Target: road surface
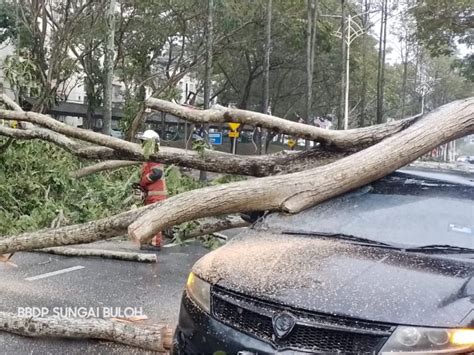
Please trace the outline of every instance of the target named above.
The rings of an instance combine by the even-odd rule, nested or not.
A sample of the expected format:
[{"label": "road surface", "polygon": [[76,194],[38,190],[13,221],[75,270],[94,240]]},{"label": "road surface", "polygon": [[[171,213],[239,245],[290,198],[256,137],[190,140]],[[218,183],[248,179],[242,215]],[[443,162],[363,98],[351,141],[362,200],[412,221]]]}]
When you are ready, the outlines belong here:
[{"label": "road surface", "polygon": [[[158,255],[158,263],[152,264],[91,258],[64,257],[40,253],[16,253],[11,260],[19,266],[15,269],[0,262],[0,311],[16,312],[27,307],[44,307],[51,313],[78,307],[101,309],[118,306],[122,311],[134,309],[143,311],[153,323],[166,323],[174,325],[177,320],[181,294],[189,271],[194,262],[209,251],[198,244],[186,245],[188,246],[164,248]],[[31,339],[0,332],[0,354],[125,354],[141,354],[146,352],[127,347],[105,342],[73,340],[47,339]],[[108,246],[112,249],[125,250],[133,248],[126,242],[102,242],[99,246]]]}]

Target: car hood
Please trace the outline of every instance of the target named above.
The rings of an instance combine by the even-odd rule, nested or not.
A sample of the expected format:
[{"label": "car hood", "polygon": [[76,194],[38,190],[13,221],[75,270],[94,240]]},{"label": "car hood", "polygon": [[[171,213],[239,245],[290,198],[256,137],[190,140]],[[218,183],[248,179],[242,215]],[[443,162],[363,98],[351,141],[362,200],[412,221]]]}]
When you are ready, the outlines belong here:
[{"label": "car hood", "polygon": [[354,318],[397,324],[446,327],[465,326],[474,326],[474,279],[474,264],[472,259],[458,259],[416,254],[307,236],[298,236],[275,233],[252,231],[247,235],[237,238],[205,256],[196,263],[193,269],[196,274],[210,283],[253,297],[307,310]]}]

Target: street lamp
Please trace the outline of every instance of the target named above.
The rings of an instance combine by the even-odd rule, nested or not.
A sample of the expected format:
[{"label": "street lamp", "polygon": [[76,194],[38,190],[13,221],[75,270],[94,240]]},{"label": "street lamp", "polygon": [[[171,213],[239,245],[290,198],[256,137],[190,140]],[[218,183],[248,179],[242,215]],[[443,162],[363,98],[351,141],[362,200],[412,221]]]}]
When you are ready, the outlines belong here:
[{"label": "street lamp", "polygon": [[[347,28],[346,33],[342,33],[341,27],[336,31],[335,36],[342,39],[346,45],[347,49],[346,62],[346,78],[345,89],[344,112],[344,130],[348,130],[349,110],[349,81],[350,77],[349,73],[350,65],[350,47],[352,42],[357,38],[364,34],[367,31],[356,22],[352,19],[369,13],[373,13],[375,11],[368,11],[354,15],[348,14],[346,18],[346,23],[345,27]],[[323,17],[327,17],[340,18],[343,16],[337,15],[321,15]]]}]

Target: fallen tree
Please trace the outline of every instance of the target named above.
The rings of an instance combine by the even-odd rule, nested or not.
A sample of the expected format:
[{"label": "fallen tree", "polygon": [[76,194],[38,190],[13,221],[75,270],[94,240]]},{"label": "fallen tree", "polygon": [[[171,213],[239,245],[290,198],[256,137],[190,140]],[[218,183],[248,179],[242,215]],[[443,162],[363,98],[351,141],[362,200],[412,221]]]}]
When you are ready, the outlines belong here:
[{"label": "fallen tree", "polygon": [[71,318],[56,318],[52,317],[44,318],[38,318],[26,316],[20,316],[14,313],[0,312],[0,331],[4,331],[20,335],[31,337],[41,337],[84,338],[104,340],[109,341],[153,351],[165,352],[164,342],[169,344],[169,339],[164,339],[163,334],[169,334],[165,326],[137,326],[104,319],[94,318],[79,319]]},{"label": "fallen tree", "polygon": [[225,213],[248,211],[277,210],[289,213],[295,213],[325,200],[369,183],[382,177],[411,162],[441,144],[468,134],[474,133],[474,98],[452,102],[431,112],[401,132],[359,152],[330,164],[300,172],[284,175],[228,184],[191,191],[173,197],[154,206],[132,223],[128,229],[131,238],[140,243],[147,243],[156,232],[185,221]]},{"label": "fallen tree", "polygon": [[[128,229],[130,237],[139,243],[147,243],[156,232],[181,223],[205,217],[240,212],[268,210],[278,210],[290,213],[294,213],[332,197],[376,180],[409,163],[442,143],[474,132],[474,97],[451,103],[427,114],[421,118],[413,119],[407,127],[372,146],[352,154],[337,160],[322,166],[307,165],[305,170],[289,174],[261,178],[209,187],[181,194],[161,202],[100,220],[76,225],[11,236],[0,240],[0,254],[10,253],[20,250],[29,250],[60,245],[84,243],[113,237],[121,234]],[[10,119],[28,120],[35,115],[9,111],[0,111],[0,118],[3,114]],[[77,138],[87,138],[89,142],[99,144],[93,131],[86,135],[82,131],[73,135]],[[115,154],[119,151],[116,140],[105,146],[91,146],[97,149],[107,149]],[[58,130],[54,134],[67,133],[71,130],[59,124],[47,124],[49,128]],[[137,158],[143,159],[141,148],[135,145],[130,147]],[[134,143],[128,143],[121,146],[120,154],[125,154],[128,159],[127,147]],[[48,122],[43,116],[33,120],[36,124]],[[273,156],[262,156],[258,158],[263,163]],[[227,166],[222,160],[215,160],[213,164]],[[101,136],[102,143],[115,138]],[[203,163],[205,159],[195,155],[196,161]],[[254,166],[250,169],[253,173],[260,168]],[[296,154],[313,154],[312,150]],[[243,169],[230,169],[236,173]],[[206,111],[191,110],[201,114]],[[237,157],[244,161],[248,157]],[[181,161],[185,166],[189,161]]]}]

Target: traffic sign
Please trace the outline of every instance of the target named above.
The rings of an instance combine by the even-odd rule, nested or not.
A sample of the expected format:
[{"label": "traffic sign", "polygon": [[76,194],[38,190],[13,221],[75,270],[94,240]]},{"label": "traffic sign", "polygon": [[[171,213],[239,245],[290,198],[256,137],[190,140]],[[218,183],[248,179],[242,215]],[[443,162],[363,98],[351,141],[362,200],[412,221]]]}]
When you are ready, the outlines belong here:
[{"label": "traffic sign", "polygon": [[210,144],[215,145],[222,145],[222,133],[220,132],[213,132],[215,133],[210,133],[208,134],[209,142]]},{"label": "traffic sign", "polygon": [[229,122],[228,125],[231,131],[235,131],[239,128],[241,124],[239,123]]},{"label": "traffic sign", "polygon": [[238,138],[239,136],[239,132],[232,131],[230,132],[229,132],[228,136],[231,138]]},{"label": "traffic sign", "polygon": [[287,143],[290,148],[292,148],[296,145],[296,141],[293,139],[289,139]]}]

